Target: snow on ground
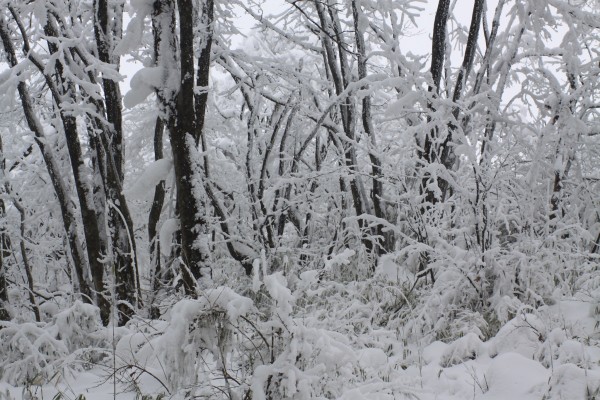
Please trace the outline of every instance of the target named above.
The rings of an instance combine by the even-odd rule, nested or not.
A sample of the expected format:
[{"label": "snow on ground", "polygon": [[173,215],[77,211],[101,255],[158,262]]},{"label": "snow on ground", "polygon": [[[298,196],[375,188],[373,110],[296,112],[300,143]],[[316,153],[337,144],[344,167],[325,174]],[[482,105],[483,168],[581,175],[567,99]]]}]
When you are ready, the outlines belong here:
[{"label": "snow on ground", "polygon": [[[365,377],[364,381],[344,386],[334,398],[353,400],[400,398],[390,395],[393,385],[400,387],[406,398],[461,400],[470,399],[493,400],[560,400],[588,400],[600,398],[600,349],[596,345],[598,328],[589,311],[589,302],[567,300],[531,313],[518,315],[502,327],[496,336],[484,343],[474,332],[449,343],[437,341],[407,353],[401,344],[387,342],[390,336],[380,330],[374,332],[373,343],[379,343],[382,347],[349,348],[350,340],[339,334],[322,330],[298,330],[291,347],[298,346],[297,362],[302,347],[316,349],[321,353],[314,358],[328,365],[327,359],[333,357],[338,361],[326,368],[313,367],[311,373],[322,374],[321,382],[331,374],[350,369]],[[151,361],[168,340],[170,345],[181,345],[194,333],[165,322],[156,322],[138,331],[116,331],[119,340],[115,348],[117,359],[114,366],[87,364],[82,368],[63,368],[42,385],[34,378],[24,385],[12,386],[5,382],[0,383],[0,399],[76,399],[80,394],[89,400],[130,399],[140,398],[139,393],[156,396],[166,392],[166,381],[173,378],[173,367]],[[253,309],[250,300],[230,292],[216,292],[197,303],[185,299],[180,305],[191,315],[216,305],[234,320]],[[282,289],[285,285],[273,277],[269,290],[276,291],[280,302],[290,302],[290,292]],[[298,399],[320,395],[308,390],[299,390],[288,398]],[[298,370],[280,382],[295,391],[289,377],[294,376],[298,379],[308,372]],[[301,335],[326,335],[321,339],[301,344]],[[179,338],[177,343],[170,343],[175,331],[184,333],[187,338]],[[83,340],[82,333],[70,333],[70,341],[76,336]],[[174,321],[183,317],[182,313],[173,315]],[[168,360],[175,352],[171,351],[163,357]],[[208,328],[201,328],[200,334],[206,333]],[[237,307],[238,302],[243,305],[243,310]],[[218,362],[213,360],[211,365],[217,366]]]},{"label": "snow on ground", "polygon": [[[52,383],[41,386],[33,384],[26,387],[15,387],[4,383],[0,383],[0,399],[19,399],[30,400],[37,399],[41,400],[46,399],[57,399],[56,396],[60,394],[64,400],[75,399],[80,395],[85,396],[85,399],[94,400],[105,400],[114,399],[115,388],[111,379],[106,380],[106,371],[98,368],[83,372],[79,372],[74,376],[57,376]],[[125,391],[125,388],[120,384],[116,386],[117,398],[123,400],[136,398],[136,393],[133,391]]]}]

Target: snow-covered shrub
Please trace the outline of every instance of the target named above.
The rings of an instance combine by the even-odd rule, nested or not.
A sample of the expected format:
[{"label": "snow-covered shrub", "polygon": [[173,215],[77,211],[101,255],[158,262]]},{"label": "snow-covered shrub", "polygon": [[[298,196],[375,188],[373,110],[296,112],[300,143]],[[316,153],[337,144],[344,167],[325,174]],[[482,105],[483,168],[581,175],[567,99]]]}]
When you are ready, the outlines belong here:
[{"label": "snow-covered shrub", "polygon": [[154,345],[156,341],[164,332],[169,324],[165,321],[161,320],[132,320],[128,325],[130,332],[123,335],[119,338],[114,350],[118,355],[116,362],[116,367],[132,366],[130,365],[146,368],[156,359]]},{"label": "snow-covered shrub", "polygon": [[270,399],[304,399],[321,396],[330,397],[339,397],[342,393],[343,388],[332,377],[336,376],[348,383],[353,376],[353,366],[357,361],[357,356],[348,342],[343,336],[330,331],[300,327],[294,327],[290,340],[273,362],[269,364],[258,366],[254,372],[252,380],[252,388],[253,398],[257,400]]},{"label": "snow-covered shrub", "polygon": [[33,382],[45,383],[59,370],[65,357],[69,354],[69,350],[63,342],[57,339],[47,330],[33,323],[24,323],[20,324],[9,322],[0,322],[0,377],[11,385],[23,385]]},{"label": "snow-covered shrub", "polygon": [[566,364],[571,363],[585,368],[584,362],[585,356],[585,345],[575,340],[567,340],[562,343],[558,350],[558,356],[557,358],[560,364]]},{"label": "snow-covered shrub", "polygon": [[79,360],[97,362],[103,357],[109,345],[109,341],[105,330],[101,323],[98,308],[92,305],[76,301],[71,307],[58,313],[49,324],[45,324],[1,322],[0,331],[0,376],[9,383],[18,384],[23,384],[32,380],[43,382],[51,377],[59,369],[68,365],[64,363],[76,358]]},{"label": "snow-covered shrub", "polygon": [[[206,291],[197,299],[184,299],[178,302],[172,309],[169,316],[169,323],[163,335],[154,342],[158,358],[164,367],[168,383],[175,389],[196,385],[200,382],[200,374],[209,374],[211,369],[218,371],[223,371],[233,344],[233,326],[237,325],[240,319],[255,310],[251,299],[239,295],[229,288],[220,287]],[[206,356],[210,356],[210,360],[205,360]]]},{"label": "snow-covered shrub", "polygon": [[[545,386],[548,380],[549,373],[544,367],[534,360],[520,354],[510,352],[499,355],[493,359],[484,375],[484,384],[487,392],[484,398],[497,399],[523,399],[527,398],[536,399],[542,398]],[[564,399],[571,399],[569,396]]]},{"label": "snow-covered shrub", "polygon": [[341,284],[334,282],[318,282],[309,278],[315,274],[304,274],[294,293],[288,289],[286,279],[280,272],[264,278],[267,299],[263,303],[263,313],[270,316],[260,323],[262,335],[272,344],[270,350],[271,359],[267,362],[256,366],[251,376],[251,388],[253,399],[273,399],[345,398],[350,399],[373,398],[409,398],[413,393],[398,381],[398,372],[389,361],[387,340],[396,342],[393,332],[377,332],[373,322],[377,317],[377,298],[386,291],[382,289],[381,282],[370,280]]},{"label": "snow-covered shrub", "polygon": [[56,315],[53,322],[49,328],[55,337],[66,345],[70,352],[80,349],[90,347],[105,347],[108,339],[101,323],[99,309],[93,305],[84,303],[78,300],[72,306]]},{"label": "snow-covered shrub", "polygon": [[394,332],[386,330],[377,331],[377,327],[372,325],[374,318],[374,307],[386,291],[380,281],[349,282],[345,284],[318,280],[313,273],[302,274],[293,291],[282,271],[255,277],[251,299],[224,287],[204,291],[197,300],[182,299],[168,312],[166,324],[154,324],[151,331],[123,336],[117,345],[118,352],[122,357],[122,365],[138,365],[163,380],[171,392],[218,399],[224,398],[282,399],[392,397],[410,396],[412,392],[397,380],[402,372],[391,361],[391,344],[397,341]]},{"label": "snow-covered shrub", "polygon": [[481,337],[487,337],[487,322],[482,314],[481,298],[458,267],[448,267],[441,272],[433,286],[421,284],[412,291],[414,302],[401,308],[390,322],[389,327],[400,329],[404,332],[405,339],[412,343],[420,342],[424,344],[438,340],[451,341],[472,332]]}]

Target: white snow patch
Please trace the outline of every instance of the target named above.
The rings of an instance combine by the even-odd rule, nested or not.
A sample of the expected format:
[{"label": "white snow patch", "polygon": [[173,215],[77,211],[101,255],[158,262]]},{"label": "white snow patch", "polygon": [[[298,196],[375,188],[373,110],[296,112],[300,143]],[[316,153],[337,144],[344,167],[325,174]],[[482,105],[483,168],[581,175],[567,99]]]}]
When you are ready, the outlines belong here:
[{"label": "white snow patch", "polygon": [[281,272],[277,272],[277,273],[270,275],[264,277],[264,283],[271,297],[276,301],[278,310],[281,311],[280,316],[284,321],[288,319],[293,310],[294,298],[290,290],[287,286],[287,280]]},{"label": "white snow patch", "polygon": [[165,221],[162,225],[159,234],[160,244],[160,248],[161,254],[165,255],[169,255],[171,247],[172,240],[172,236],[179,228],[179,219],[173,218]]},{"label": "white snow patch", "polygon": [[141,103],[158,88],[161,87],[163,80],[163,67],[145,67],[136,72],[133,76],[130,83],[131,90],[125,95],[123,101],[126,108],[131,108]]},{"label": "white snow patch", "polygon": [[311,270],[303,272],[300,275],[300,282],[301,280],[300,288],[303,289],[307,289],[313,284],[318,282],[321,271],[319,270]]},{"label": "white snow patch", "polygon": [[559,366],[552,375],[548,392],[544,399],[549,400],[561,400],[565,399],[574,400],[586,400],[597,399],[600,392],[600,371],[595,371],[582,369],[572,364],[565,364]]},{"label": "white snow patch", "polygon": [[256,293],[259,291],[261,286],[262,286],[262,282],[260,278],[260,260],[258,259],[254,259],[253,264],[253,275],[252,290]]},{"label": "white snow patch", "polygon": [[125,193],[128,198],[137,199],[142,198],[155,189],[156,185],[167,178],[173,166],[172,160],[164,157],[163,159],[157,160],[149,164],[131,187],[125,190]]},{"label": "white snow patch", "polygon": [[362,368],[375,368],[385,366],[388,362],[388,358],[385,352],[378,348],[366,348],[358,351],[358,359],[359,363]]},{"label": "white snow patch", "polygon": [[531,359],[539,352],[543,342],[545,334],[545,327],[542,321],[536,316],[532,314],[524,314],[516,317],[503,326],[493,340],[491,340],[489,351],[490,356],[510,352],[515,352]]},{"label": "white snow patch", "polygon": [[414,280],[414,278],[406,266],[403,266],[396,263],[394,255],[385,255],[381,257],[376,270],[376,275],[380,276],[389,281],[397,282],[401,283]]},{"label": "white snow patch", "polygon": [[456,340],[446,348],[441,358],[440,363],[441,366],[446,367],[462,363],[470,359],[473,360],[477,358],[482,352],[485,346],[476,333],[468,333],[468,334]]},{"label": "white snow patch", "polygon": [[449,346],[449,345],[440,341],[435,341],[423,349],[422,356],[424,361],[428,364],[434,363],[439,364],[439,361],[444,353],[445,353]]},{"label": "white snow patch", "polygon": [[488,400],[505,400],[509,399],[530,400],[537,400],[541,399],[549,376],[549,372],[537,362],[527,358],[518,353],[510,352],[496,357],[492,362],[485,375],[485,384],[488,390],[481,398]]},{"label": "white snow patch", "polygon": [[329,270],[333,267],[337,265],[349,265],[351,258],[357,253],[353,250],[346,247],[341,253],[332,255],[329,259],[325,260],[325,265],[324,269]]}]

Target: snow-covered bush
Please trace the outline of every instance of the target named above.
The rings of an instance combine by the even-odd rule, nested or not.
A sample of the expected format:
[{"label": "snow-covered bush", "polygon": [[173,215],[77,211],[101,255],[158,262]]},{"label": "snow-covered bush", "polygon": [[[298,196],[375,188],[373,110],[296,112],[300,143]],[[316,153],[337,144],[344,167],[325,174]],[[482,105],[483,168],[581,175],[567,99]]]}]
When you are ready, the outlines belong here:
[{"label": "snow-covered bush", "polygon": [[153,342],[157,356],[164,367],[166,378],[170,386],[176,389],[207,383],[200,380],[203,374],[209,375],[213,369],[217,374],[223,373],[222,379],[228,380],[226,369],[232,347],[234,343],[233,327],[238,325],[240,320],[255,311],[251,299],[239,295],[229,288],[221,287],[205,291],[198,299],[184,299],[175,304],[169,315],[169,323],[163,334]]},{"label": "snow-covered bush", "polygon": [[55,374],[61,368],[70,366],[77,367],[77,364],[65,364],[70,361],[79,360],[96,362],[100,360],[109,346],[109,342],[105,329],[101,326],[98,308],[92,305],[76,301],[71,307],[58,313],[52,322],[45,324],[1,322],[0,331],[0,352],[3,356],[0,360],[0,377],[10,383],[15,384],[24,384],[33,380],[40,382],[45,382]]},{"label": "snow-covered bush", "polygon": [[78,300],[72,306],[56,315],[53,322],[49,327],[55,338],[63,341],[71,353],[79,349],[90,347],[107,347],[107,338],[106,333],[101,323],[99,309],[95,306],[90,304],[86,304]]},{"label": "snow-covered bush", "polygon": [[0,376],[2,380],[14,385],[25,385],[33,382],[46,383],[60,369],[65,357],[69,355],[69,350],[63,342],[55,338],[48,330],[33,323],[24,323],[20,324],[8,322],[0,322]]},{"label": "snow-covered bush", "polygon": [[412,397],[412,391],[398,381],[399,374],[389,361],[391,346],[396,336],[391,332],[383,331],[375,333],[377,327],[372,322],[377,319],[377,302],[382,300],[387,291],[381,281],[368,280],[357,282],[349,282],[344,285],[313,279],[314,274],[303,274],[295,292],[288,289],[287,280],[280,272],[264,278],[264,285],[267,296],[261,309],[268,317],[260,323],[262,333],[271,344],[269,362],[256,366],[250,379],[253,399],[367,398],[371,397],[392,398]]},{"label": "snow-covered bush", "polygon": [[[166,316],[166,324],[152,324],[153,328],[146,331],[123,336],[117,345],[118,353],[122,355],[121,366],[137,365],[162,379],[172,393],[176,392],[209,398],[244,398],[250,396],[255,399],[360,398],[360,396],[411,396],[411,389],[397,381],[401,373],[390,361],[395,336],[393,332],[383,331],[374,336],[372,304],[376,304],[377,293],[366,296],[367,288],[379,287],[372,282],[341,285],[311,279],[312,274],[305,274],[295,283],[296,289],[291,290],[282,271],[262,276],[254,284],[254,291],[245,298],[226,286],[203,291],[197,300],[185,299],[178,301]],[[357,295],[356,291],[364,290],[359,300],[337,302],[331,300]],[[313,301],[324,306],[317,314]],[[348,318],[336,320],[344,311]],[[327,300],[323,290],[333,296]]]}]

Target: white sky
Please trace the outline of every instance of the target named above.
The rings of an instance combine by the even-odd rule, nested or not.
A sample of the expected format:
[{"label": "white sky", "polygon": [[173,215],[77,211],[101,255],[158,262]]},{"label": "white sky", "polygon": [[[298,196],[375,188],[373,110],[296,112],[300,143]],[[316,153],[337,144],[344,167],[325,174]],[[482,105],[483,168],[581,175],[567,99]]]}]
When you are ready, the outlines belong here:
[{"label": "white sky", "polygon": [[[431,53],[431,36],[435,14],[438,2],[437,0],[426,0],[418,5],[424,9],[419,17],[416,21],[417,27],[411,27],[409,31],[410,36],[400,37],[400,49],[405,54],[409,52],[418,55],[423,55]],[[256,24],[255,20],[244,12],[242,8],[236,8],[236,17],[234,23],[238,30],[244,34],[249,35],[253,32],[253,28]],[[469,25],[474,0],[457,0],[454,11],[458,20],[465,26]],[[289,3],[284,0],[263,0],[262,7],[265,16],[277,14],[289,8]],[[142,65],[124,61],[128,58],[126,56],[123,63],[122,72],[126,77],[120,86],[125,94],[129,89],[129,84],[131,77]],[[243,47],[244,37],[233,38],[232,43],[234,48]],[[453,52],[452,65],[458,65],[462,60],[462,56],[457,52]],[[492,1],[490,7],[492,11],[487,14],[493,14],[493,9],[491,6],[495,6],[496,1]],[[127,24],[128,16],[126,15],[126,20],[125,24]]]}]

